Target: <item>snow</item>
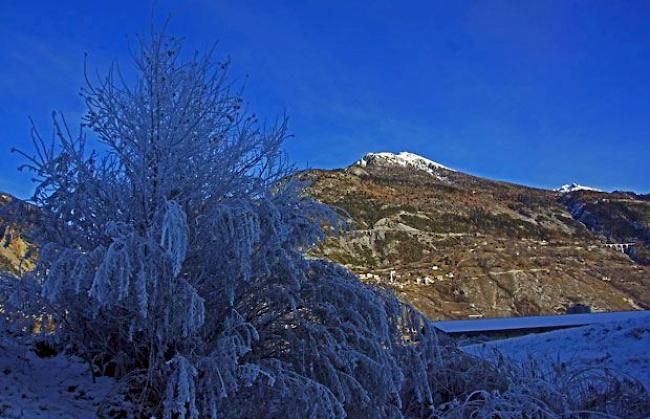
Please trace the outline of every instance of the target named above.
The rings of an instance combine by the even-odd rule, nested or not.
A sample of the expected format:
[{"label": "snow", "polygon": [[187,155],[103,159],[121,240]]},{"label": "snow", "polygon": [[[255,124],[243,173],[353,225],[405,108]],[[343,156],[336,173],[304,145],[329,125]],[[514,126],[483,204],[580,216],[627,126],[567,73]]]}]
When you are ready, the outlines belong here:
[{"label": "snow", "polygon": [[565,184],[563,185],[559,188],[555,189],[556,192],[565,193],[584,190],[585,191],[589,191],[602,192],[601,190],[594,188],[578,184],[579,183],[572,183],[570,184]]},{"label": "snow", "polygon": [[427,172],[431,174],[436,174],[437,170],[442,169],[451,171],[453,170],[443,165],[413,153],[407,152],[401,152],[397,154],[386,152],[382,152],[378,153],[368,153],[360,160],[356,164],[362,167],[366,167],[370,163],[379,162],[396,165],[404,167],[410,167]]},{"label": "snow", "polygon": [[606,368],[638,379],[650,391],[650,313],[645,316],[624,319],[575,328],[566,329],[468,346],[463,350],[488,358],[494,356],[492,349],[496,349],[507,357],[518,362],[525,362],[531,358],[544,368],[562,367],[574,371],[591,368]]},{"label": "snow", "polygon": [[60,354],[54,357],[41,358],[34,353],[31,338],[9,336],[7,332],[0,332],[0,418],[86,418],[95,417],[97,409],[108,394],[114,382],[111,378],[98,377],[96,383],[93,382],[87,365],[77,358]]},{"label": "snow", "polygon": [[440,321],[434,322],[434,327],[448,333],[458,333],[479,332],[499,330],[509,330],[543,328],[551,328],[579,326],[638,318],[646,318],[650,317],[650,311],[623,311],[619,312],[610,312],[579,314],[515,317],[489,318],[477,320],[458,320]]}]

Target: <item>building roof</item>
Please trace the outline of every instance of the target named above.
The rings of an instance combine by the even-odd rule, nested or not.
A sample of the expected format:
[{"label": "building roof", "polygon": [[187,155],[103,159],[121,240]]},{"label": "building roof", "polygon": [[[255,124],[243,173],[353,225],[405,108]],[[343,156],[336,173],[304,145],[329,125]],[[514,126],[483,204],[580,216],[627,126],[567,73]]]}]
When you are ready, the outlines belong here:
[{"label": "building roof", "polygon": [[534,316],[493,318],[470,320],[460,320],[438,321],[433,323],[436,328],[446,333],[451,334],[487,332],[493,332],[509,330],[535,329],[573,327],[637,318],[647,317],[650,323],[650,310],[644,310],[641,311],[603,312],[595,313]]}]

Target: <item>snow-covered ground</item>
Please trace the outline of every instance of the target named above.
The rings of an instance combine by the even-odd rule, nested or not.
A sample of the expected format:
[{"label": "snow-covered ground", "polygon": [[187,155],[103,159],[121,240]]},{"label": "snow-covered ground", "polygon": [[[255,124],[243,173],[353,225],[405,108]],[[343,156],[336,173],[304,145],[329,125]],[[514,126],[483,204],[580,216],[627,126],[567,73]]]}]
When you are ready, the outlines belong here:
[{"label": "snow-covered ground", "polygon": [[578,184],[579,183],[573,183],[569,184],[565,184],[563,185],[559,188],[555,189],[556,192],[565,193],[582,190],[589,191],[602,192],[601,190],[594,188]]},{"label": "snow-covered ground", "polygon": [[113,380],[100,376],[94,384],[88,367],[80,359],[60,354],[54,357],[42,358],[36,355],[29,340],[15,338],[4,332],[0,332],[0,418],[78,418],[83,419],[96,417],[97,408],[112,387]]},{"label": "snow-covered ground", "polygon": [[645,317],[629,319],[543,333],[467,346],[463,350],[488,358],[494,355],[493,348],[517,362],[526,362],[531,358],[544,367],[561,365],[571,370],[580,370],[586,368],[607,368],[617,372],[631,376],[641,381],[650,392],[650,316]]},{"label": "snow-covered ground", "polygon": [[[91,418],[96,416],[97,409],[115,383],[111,379],[100,377],[93,383],[87,365],[77,358],[60,354],[54,357],[42,358],[35,354],[31,339],[10,337],[8,333],[0,332],[0,418]],[[467,346],[463,350],[488,358],[494,356],[494,348],[513,360],[526,363],[532,357],[542,368],[562,365],[569,370],[581,370],[587,368],[605,368],[637,378],[650,390],[650,315],[638,318],[631,318],[586,326]]]}]

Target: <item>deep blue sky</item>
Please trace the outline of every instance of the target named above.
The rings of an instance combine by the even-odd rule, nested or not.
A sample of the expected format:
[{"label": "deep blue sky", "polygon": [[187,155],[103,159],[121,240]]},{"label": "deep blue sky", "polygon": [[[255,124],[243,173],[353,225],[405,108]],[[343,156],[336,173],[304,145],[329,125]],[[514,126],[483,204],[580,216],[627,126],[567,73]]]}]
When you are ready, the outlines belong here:
[{"label": "deep blue sky", "polygon": [[[287,109],[294,138],[287,145],[288,154],[299,167],[342,167],[369,151],[411,151],[472,174],[548,188],[573,181],[608,190],[618,188],[650,193],[650,1],[393,1],[286,0],[262,1],[211,0],[157,1],[158,15],[173,14],[172,32],[187,38],[188,48],[203,48],[218,40],[220,52],[233,58],[235,76],[250,75],[245,96],[257,113],[271,118]],[[26,197],[33,189],[28,176],[14,170],[21,160],[8,152],[12,145],[30,149],[28,115],[47,133],[50,111],[62,110],[70,121],[78,120],[84,109],[77,94],[82,82],[83,54],[88,51],[92,67],[103,69],[113,60],[128,61],[127,38],[147,31],[152,3],[145,1],[83,1],[0,1],[0,190]]]}]

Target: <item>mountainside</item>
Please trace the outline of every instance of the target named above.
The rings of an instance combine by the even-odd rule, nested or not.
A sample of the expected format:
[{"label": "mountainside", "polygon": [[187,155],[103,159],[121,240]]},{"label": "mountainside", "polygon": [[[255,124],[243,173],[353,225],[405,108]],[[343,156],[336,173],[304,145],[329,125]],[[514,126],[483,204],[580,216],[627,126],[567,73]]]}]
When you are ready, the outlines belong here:
[{"label": "mountainside", "polygon": [[[650,267],[646,266],[650,236],[650,201],[642,196],[618,193],[609,194],[571,184],[555,192],[479,178],[456,171],[411,153],[371,153],[348,168],[337,170],[313,170],[301,173],[300,177],[313,182],[308,191],[317,200],[343,209],[349,216],[351,227],[342,237],[329,239],[315,254],[344,264],[366,281],[389,286],[433,319],[502,316],[560,313],[572,304],[587,304],[595,310],[624,310],[650,307]],[[626,246],[612,246],[616,243],[634,243]]]},{"label": "mountainside", "polygon": [[[24,237],[26,231],[30,225],[36,221],[38,214],[36,208],[17,199],[7,194],[0,193],[0,271],[6,270],[16,273],[33,268],[33,263],[36,252],[36,248],[29,240]],[[9,223],[4,221],[1,214],[9,212],[22,221],[19,223]]]},{"label": "mountainside", "polygon": [[606,194],[586,190],[564,195],[561,199],[571,213],[573,217],[604,238],[610,243],[622,243],[630,245],[626,252],[635,260],[645,265],[650,265],[650,195],[639,195],[628,192],[617,192]]}]

